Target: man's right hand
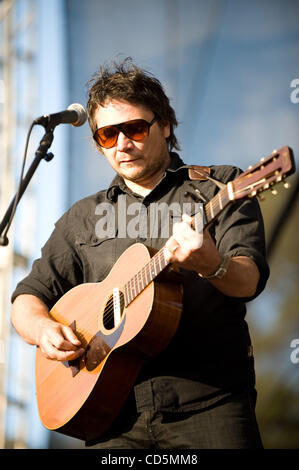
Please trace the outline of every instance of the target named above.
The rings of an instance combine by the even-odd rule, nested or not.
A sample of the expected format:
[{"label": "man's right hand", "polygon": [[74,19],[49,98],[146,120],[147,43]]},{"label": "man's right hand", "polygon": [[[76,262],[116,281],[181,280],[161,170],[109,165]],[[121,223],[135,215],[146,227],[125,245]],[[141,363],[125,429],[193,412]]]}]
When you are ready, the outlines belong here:
[{"label": "man's right hand", "polygon": [[28,343],[38,346],[44,356],[50,359],[62,361],[66,361],[75,359],[84,353],[84,348],[81,347],[81,343],[70,326],[66,326],[57,322],[50,317],[48,308],[45,303],[35,296],[30,294],[24,294],[19,296],[14,300],[11,312],[11,320],[14,327],[23,339]]},{"label": "man's right hand", "polygon": [[81,343],[73,331],[71,327],[63,325],[50,319],[41,319],[39,327],[40,329],[38,344],[43,355],[50,359],[62,361],[66,361],[75,359],[84,353],[84,348],[81,347]]}]

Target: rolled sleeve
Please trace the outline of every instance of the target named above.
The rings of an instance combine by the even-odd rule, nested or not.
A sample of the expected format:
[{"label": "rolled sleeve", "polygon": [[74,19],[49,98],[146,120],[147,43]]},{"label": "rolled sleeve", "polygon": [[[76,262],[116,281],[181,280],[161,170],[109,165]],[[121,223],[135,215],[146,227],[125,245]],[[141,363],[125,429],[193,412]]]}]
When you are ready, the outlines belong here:
[{"label": "rolled sleeve", "polygon": [[229,255],[230,257],[245,256],[249,257],[254,261],[258,268],[260,276],[256,292],[252,297],[243,299],[247,301],[252,300],[260,294],[264,289],[270,273],[268,264],[266,258],[264,223],[259,204],[256,198],[237,201],[229,205],[223,212],[215,225],[215,235],[216,245],[219,251],[224,255]]}]

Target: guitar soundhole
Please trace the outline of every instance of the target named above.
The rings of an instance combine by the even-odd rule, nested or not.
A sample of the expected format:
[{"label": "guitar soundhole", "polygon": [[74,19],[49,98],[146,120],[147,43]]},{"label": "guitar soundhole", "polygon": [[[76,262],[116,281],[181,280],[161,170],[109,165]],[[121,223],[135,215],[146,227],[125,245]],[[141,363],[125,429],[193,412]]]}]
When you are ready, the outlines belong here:
[{"label": "guitar soundhole", "polygon": [[120,290],[116,288],[113,293],[109,298],[105,306],[103,314],[103,322],[104,326],[108,331],[118,326],[121,321],[125,305],[124,304],[124,295]]}]

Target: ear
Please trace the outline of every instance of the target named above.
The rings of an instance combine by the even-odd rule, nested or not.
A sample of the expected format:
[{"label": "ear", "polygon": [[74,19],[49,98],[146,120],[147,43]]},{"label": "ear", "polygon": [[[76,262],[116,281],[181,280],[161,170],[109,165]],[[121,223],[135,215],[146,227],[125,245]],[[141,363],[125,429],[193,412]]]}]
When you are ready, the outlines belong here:
[{"label": "ear", "polygon": [[170,135],[170,124],[171,123],[167,122],[162,126],[164,126],[163,129],[163,131],[165,139],[167,139]]}]

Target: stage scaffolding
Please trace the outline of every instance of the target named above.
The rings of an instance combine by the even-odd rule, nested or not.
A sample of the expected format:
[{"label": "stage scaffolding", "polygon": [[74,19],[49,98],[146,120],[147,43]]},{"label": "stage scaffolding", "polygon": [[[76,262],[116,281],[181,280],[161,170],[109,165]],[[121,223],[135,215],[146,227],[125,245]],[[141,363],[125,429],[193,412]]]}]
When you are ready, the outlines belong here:
[{"label": "stage scaffolding", "polygon": [[[0,0],[0,218],[1,220],[15,193],[21,168],[26,135],[36,107],[36,84],[33,79],[36,75],[37,21],[37,0]],[[27,345],[20,341],[10,324],[9,314],[10,310],[10,297],[15,283],[21,274],[26,271],[31,253],[34,227],[34,211],[35,203],[33,184],[24,197],[25,201],[19,207],[14,221],[8,233],[9,245],[0,247],[0,448],[19,448],[26,447],[29,426],[28,411],[28,402],[30,395],[30,353]],[[28,221],[28,207],[32,216]]]}]

